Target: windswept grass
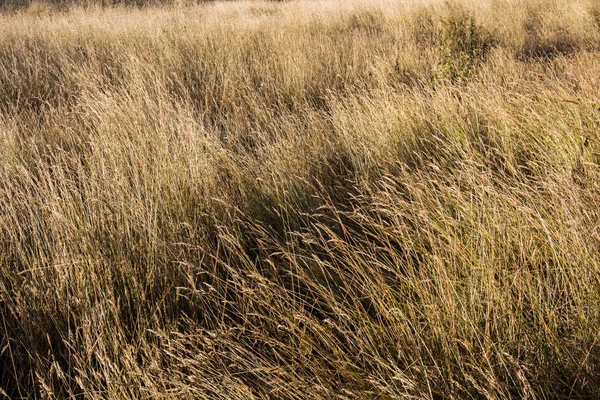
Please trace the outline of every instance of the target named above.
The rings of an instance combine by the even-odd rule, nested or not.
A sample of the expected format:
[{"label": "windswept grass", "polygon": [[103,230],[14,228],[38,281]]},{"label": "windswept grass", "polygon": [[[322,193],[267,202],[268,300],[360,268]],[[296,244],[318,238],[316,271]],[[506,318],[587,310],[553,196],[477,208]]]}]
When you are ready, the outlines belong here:
[{"label": "windswept grass", "polygon": [[513,0],[445,2],[359,1],[344,2],[299,0],[288,2],[240,2],[136,8],[38,5],[0,15],[0,392],[11,398],[393,399],[398,398],[598,398],[600,387],[600,8],[594,0]]}]

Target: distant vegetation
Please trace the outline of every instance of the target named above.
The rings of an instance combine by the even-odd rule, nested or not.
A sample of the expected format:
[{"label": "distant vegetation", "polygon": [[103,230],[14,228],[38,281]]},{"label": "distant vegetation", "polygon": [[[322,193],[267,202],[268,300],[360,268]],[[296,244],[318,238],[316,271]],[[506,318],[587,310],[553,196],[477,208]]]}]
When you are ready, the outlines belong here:
[{"label": "distant vegetation", "polygon": [[600,397],[600,4],[595,0],[334,1],[299,0],[286,2],[215,2],[196,5],[184,2],[144,7],[101,7],[99,2],[59,5],[38,2],[0,12],[0,392],[11,398],[351,399],[594,398]]},{"label": "distant vegetation", "polygon": [[[28,9],[29,12],[37,13],[41,10],[48,11],[64,11],[74,7],[97,7],[104,8],[125,6],[128,7],[169,6],[176,5],[180,6],[184,5],[191,6],[216,1],[214,0],[0,0],[0,10],[7,11],[11,11]],[[284,1],[282,0],[269,0],[272,1]]]}]

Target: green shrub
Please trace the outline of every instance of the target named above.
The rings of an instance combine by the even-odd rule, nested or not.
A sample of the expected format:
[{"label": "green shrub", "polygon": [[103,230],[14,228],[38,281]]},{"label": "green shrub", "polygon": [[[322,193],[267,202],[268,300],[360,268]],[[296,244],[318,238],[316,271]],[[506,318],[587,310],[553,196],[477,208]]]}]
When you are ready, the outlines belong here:
[{"label": "green shrub", "polygon": [[463,80],[472,76],[478,64],[482,62],[495,44],[495,40],[491,33],[481,26],[477,24],[473,16],[462,10],[451,10],[450,16],[442,21],[443,26],[442,30],[440,47],[441,49],[441,58],[434,76],[435,78],[443,80],[447,79],[453,82],[457,82]]}]

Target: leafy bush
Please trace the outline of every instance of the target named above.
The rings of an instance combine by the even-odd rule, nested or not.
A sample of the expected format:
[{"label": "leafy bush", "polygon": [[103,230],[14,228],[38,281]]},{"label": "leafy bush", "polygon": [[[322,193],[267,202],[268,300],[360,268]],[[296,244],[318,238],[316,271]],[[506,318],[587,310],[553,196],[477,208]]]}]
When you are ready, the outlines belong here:
[{"label": "leafy bush", "polygon": [[450,16],[442,21],[443,26],[440,45],[441,49],[441,57],[435,77],[439,79],[448,79],[453,82],[460,81],[471,76],[479,63],[484,60],[490,50],[495,44],[495,40],[491,33],[481,26],[477,24],[473,16],[462,10],[451,10]]}]

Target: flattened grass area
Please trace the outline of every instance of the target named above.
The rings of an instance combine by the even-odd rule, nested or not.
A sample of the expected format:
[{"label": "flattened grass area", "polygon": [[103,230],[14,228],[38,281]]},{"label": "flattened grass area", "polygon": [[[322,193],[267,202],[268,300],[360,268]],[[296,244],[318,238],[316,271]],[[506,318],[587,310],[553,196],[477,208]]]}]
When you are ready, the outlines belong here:
[{"label": "flattened grass area", "polygon": [[595,0],[333,1],[300,0],[285,2],[221,2],[140,6],[39,3],[0,11],[0,393],[12,398],[333,399],[598,398],[600,392],[600,7]]}]

